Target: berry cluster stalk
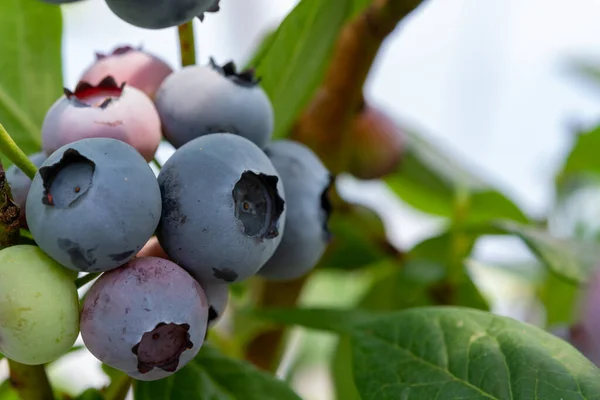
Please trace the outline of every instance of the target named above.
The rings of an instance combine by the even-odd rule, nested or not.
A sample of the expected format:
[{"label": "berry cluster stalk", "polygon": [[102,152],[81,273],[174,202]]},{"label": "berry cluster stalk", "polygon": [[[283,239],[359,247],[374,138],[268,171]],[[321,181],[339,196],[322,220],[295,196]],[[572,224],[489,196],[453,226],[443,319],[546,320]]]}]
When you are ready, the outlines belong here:
[{"label": "berry cluster stalk", "polygon": [[197,64],[196,63],[196,57],[195,50],[196,52],[194,32],[193,21],[191,21],[178,26],[178,31],[180,47],[180,52],[182,68],[183,67]]},{"label": "berry cluster stalk", "polygon": [[0,123],[0,152],[6,156],[32,180],[38,170],[33,163],[29,160],[27,156],[18,146],[2,125]]},{"label": "berry cluster stalk", "polygon": [[22,400],[54,400],[54,396],[46,373],[44,365],[37,365],[33,366],[21,364],[9,359],[8,362],[10,370],[10,382]]}]

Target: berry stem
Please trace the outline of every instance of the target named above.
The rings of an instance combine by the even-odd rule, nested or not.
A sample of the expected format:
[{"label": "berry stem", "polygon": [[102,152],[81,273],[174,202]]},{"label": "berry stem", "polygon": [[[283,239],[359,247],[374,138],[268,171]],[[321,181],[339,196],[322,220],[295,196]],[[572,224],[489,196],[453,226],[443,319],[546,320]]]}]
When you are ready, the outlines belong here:
[{"label": "berry stem", "polygon": [[178,26],[178,31],[180,47],[180,52],[182,68],[183,67],[197,64],[196,63],[196,55],[195,38],[194,33],[193,20],[184,24]]},{"label": "berry stem", "polygon": [[36,365],[34,366],[21,364],[9,359],[8,362],[10,370],[10,382],[12,386],[18,394],[21,400],[54,400],[53,391],[47,376],[44,365]]},{"label": "berry stem", "polygon": [[5,155],[32,180],[37,170],[36,166],[29,160],[27,156],[18,146],[2,125],[0,123],[0,151]]},{"label": "berry stem", "polygon": [[155,156],[152,161],[152,162],[157,168],[159,170],[162,168],[160,163],[159,162],[156,158]]}]

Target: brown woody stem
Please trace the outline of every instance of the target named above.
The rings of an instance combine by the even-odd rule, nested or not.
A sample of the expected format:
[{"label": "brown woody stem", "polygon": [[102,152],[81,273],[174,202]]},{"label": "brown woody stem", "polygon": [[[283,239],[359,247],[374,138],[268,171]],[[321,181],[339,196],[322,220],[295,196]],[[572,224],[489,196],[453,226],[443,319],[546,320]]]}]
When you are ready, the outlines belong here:
[{"label": "brown woody stem", "polygon": [[347,159],[344,142],[345,134],[353,118],[361,108],[363,101],[362,93],[365,80],[384,40],[395,28],[399,22],[420,4],[422,0],[374,0],[371,5],[343,28],[335,46],[330,65],[322,84],[294,127],[293,137],[311,147],[325,162],[334,173],[345,171]]}]

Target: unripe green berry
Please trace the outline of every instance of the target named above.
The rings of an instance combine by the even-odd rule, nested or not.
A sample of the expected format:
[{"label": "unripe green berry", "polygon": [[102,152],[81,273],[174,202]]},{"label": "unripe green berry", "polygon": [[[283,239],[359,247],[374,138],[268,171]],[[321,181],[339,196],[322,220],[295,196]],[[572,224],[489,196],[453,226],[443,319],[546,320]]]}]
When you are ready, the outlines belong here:
[{"label": "unripe green berry", "polygon": [[77,290],[71,273],[44,253],[40,248],[30,245],[17,245],[0,250],[0,352],[9,358],[22,364],[33,365],[43,364],[55,360],[69,350],[74,343],[79,332],[79,306]]}]

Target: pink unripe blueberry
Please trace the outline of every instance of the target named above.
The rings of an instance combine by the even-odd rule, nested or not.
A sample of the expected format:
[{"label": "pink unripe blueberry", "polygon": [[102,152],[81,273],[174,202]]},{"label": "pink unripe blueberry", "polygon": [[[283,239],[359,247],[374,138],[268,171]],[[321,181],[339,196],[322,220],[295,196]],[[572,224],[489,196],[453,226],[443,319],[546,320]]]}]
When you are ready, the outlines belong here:
[{"label": "pink unripe blueberry", "polygon": [[141,91],[133,87],[122,84],[118,85],[113,77],[107,76],[95,86],[82,80],[73,92],[65,88],[65,95],[58,99],[47,113],[42,128],[43,149],[48,155],[65,145],[85,138],[111,138],[120,140],[132,146],[148,161],[152,160],[161,140],[161,130],[160,119],[151,99]]},{"label": "pink unripe blueberry", "polygon": [[97,84],[103,80],[106,76],[112,76],[116,81],[118,85],[125,83],[129,86],[139,89],[152,98],[165,78],[170,75],[173,71],[170,65],[160,58],[141,49],[130,46],[122,46],[113,50],[111,54],[96,53],[96,61],[85,70],[80,80],[93,84]]}]

